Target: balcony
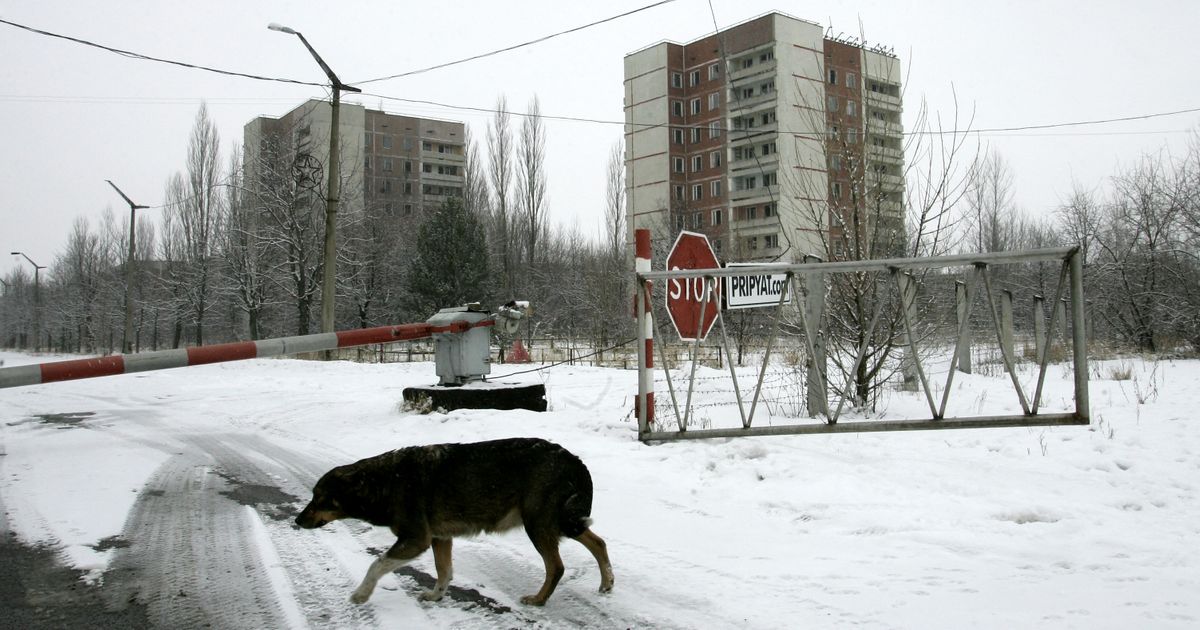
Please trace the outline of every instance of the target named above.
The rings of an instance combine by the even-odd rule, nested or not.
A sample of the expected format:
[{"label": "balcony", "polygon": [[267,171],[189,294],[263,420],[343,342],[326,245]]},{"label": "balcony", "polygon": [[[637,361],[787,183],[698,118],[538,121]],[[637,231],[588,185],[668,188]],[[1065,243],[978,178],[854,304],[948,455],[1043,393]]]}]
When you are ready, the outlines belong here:
[{"label": "balcony", "polygon": [[879,161],[891,163],[903,163],[903,150],[887,147],[881,147],[872,144],[868,146],[868,158],[873,161]]},{"label": "balcony", "polygon": [[[772,91],[764,94],[760,94],[747,98],[737,99],[731,97],[728,104],[729,111],[731,115],[745,115],[748,110],[768,104],[774,104],[776,101],[777,91]],[[739,88],[734,87],[735,91]]]},{"label": "balcony", "polygon": [[730,201],[738,205],[745,205],[745,202],[760,200],[764,202],[769,202],[778,198],[778,184],[774,185],[749,189],[731,191],[729,197]]},{"label": "balcony", "polygon": [[864,89],[868,105],[874,107],[887,111],[898,113],[903,112],[901,100],[898,96],[893,96],[880,92],[875,92]]},{"label": "balcony", "polygon": [[739,80],[760,75],[766,76],[773,75],[776,69],[776,60],[772,60],[765,62],[760,62],[756,60],[754,64],[748,68],[739,68],[729,73],[728,80],[733,83]]},{"label": "balcony", "polygon": [[899,123],[880,120],[872,117],[867,119],[867,128],[869,133],[890,136],[902,136],[903,132],[903,128]]}]

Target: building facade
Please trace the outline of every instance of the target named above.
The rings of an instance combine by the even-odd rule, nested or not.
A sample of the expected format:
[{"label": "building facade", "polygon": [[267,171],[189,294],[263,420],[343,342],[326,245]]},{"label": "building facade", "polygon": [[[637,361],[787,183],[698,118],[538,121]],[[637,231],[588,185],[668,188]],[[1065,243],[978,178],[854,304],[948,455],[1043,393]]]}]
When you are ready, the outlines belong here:
[{"label": "building facade", "polygon": [[[465,162],[465,129],[463,123],[392,114],[342,102],[339,113],[339,144],[342,186],[340,203],[343,211],[369,210],[393,217],[419,217],[452,196],[462,197]],[[327,176],[323,168],[329,159],[330,105],[326,101],[310,100],[279,118],[259,117],[244,126],[244,163],[246,182],[260,181],[264,171],[272,171],[300,186],[324,191]]]},{"label": "building facade", "polygon": [[853,41],[826,37],[820,25],[773,12],[688,43],[661,42],[624,57],[627,226],[631,229],[651,228],[659,239],[685,229],[706,234],[722,259],[739,261],[800,260],[809,253],[828,259],[852,256],[851,250],[871,242],[873,255],[902,244],[904,195],[899,59],[882,49],[868,49]]}]

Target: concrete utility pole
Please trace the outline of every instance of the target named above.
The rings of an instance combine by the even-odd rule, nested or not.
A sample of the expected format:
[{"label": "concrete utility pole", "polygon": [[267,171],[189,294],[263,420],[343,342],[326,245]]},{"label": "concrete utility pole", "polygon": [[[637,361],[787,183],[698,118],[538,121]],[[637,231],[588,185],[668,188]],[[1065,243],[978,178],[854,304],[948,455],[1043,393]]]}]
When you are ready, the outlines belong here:
[{"label": "concrete utility pole", "polygon": [[330,80],[332,92],[331,101],[331,122],[325,226],[321,311],[321,332],[326,333],[334,332],[335,320],[336,220],[339,207],[340,183],[339,134],[339,108],[341,91],[361,92],[361,89],[344,84],[323,60],[299,31],[272,22],[267,29],[296,35],[308,50]]},{"label": "concrete utility pole", "polygon": [[40,347],[41,321],[40,294],[40,270],[47,267],[38,265],[24,253],[19,251],[10,252],[13,256],[19,255],[25,258],[35,269],[34,309],[34,352],[38,351]]},{"label": "concrete utility pole", "polygon": [[124,326],[122,349],[122,354],[132,354],[132,343],[133,333],[132,326],[133,304],[133,293],[132,288],[134,276],[135,254],[135,210],[140,209],[145,209],[150,206],[136,204],[127,196],[110,180],[106,180],[110,185],[130,206],[130,216],[128,254],[125,273],[125,303]]}]

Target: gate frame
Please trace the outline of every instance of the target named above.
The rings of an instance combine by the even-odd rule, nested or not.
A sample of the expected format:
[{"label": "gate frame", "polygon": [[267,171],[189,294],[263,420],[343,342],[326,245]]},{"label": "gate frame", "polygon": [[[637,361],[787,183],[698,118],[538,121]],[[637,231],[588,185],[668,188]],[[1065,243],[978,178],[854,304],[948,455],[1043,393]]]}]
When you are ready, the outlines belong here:
[{"label": "gate frame", "polygon": [[[863,261],[811,262],[697,270],[651,271],[648,252],[650,235],[646,228],[634,232],[639,246],[638,264],[635,270],[636,289],[643,299],[635,298],[639,355],[638,402],[635,406],[639,440],[645,442],[754,436],[1005,427],[1084,425],[1090,424],[1082,259],[1079,246],[1006,252],[963,254],[922,258],[894,258]],[[1038,414],[1049,355],[1048,349],[1058,309],[1064,300],[1055,298],[1045,340],[1038,355],[1039,373],[1033,401],[1030,405],[1016,377],[1012,358],[1001,342],[1003,360],[1021,403],[1023,414],[955,417],[943,417],[955,370],[953,357],[940,410],[935,404],[916,352],[912,354],[932,415],[927,419],[836,422],[846,396],[842,395],[835,413],[828,415],[828,391],[824,394],[826,417],[825,423],[752,427],[754,403],[748,418],[743,408],[740,389],[735,386],[743,428],[687,429],[693,380],[689,380],[688,399],[681,417],[665,359],[663,363],[677,420],[683,419],[677,432],[654,429],[653,395],[653,338],[651,282],[658,280],[702,278],[706,284],[727,276],[786,272],[791,279],[784,291],[785,296],[797,277],[819,277],[823,274],[858,271],[887,272],[894,277],[902,299],[908,292],[905,270],[971,266],[972,285],[982,282],[998,337],[1003,335],[987,268],[990,264],[1062,261],[1058,290],[1060,298],[1069,277],[1075,400],[1073,413]],[[756,402],[776,332],[772,333],[753,398]],[[916,348],[903,298],[901,304],[910,348]],[[812,344],[811,328],[803,309],[799,309],[810,351]],[[963,343],[966,326],[961,324],[954,359]],[[719,314],[723,340],[725,312]],[[873,320],[872,328],[882,309],[882,300]],[[825,383],[821,368],[816,375]],[[696,360],[693,352],[693,377]]]}]

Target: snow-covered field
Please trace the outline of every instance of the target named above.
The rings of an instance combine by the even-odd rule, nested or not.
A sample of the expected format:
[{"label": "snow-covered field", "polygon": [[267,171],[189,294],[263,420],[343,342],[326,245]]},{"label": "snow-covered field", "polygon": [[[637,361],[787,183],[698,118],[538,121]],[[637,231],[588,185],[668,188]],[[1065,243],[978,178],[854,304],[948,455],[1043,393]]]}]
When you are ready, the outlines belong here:
[{"label": "snow-covered field", "polygon": [[[174,562],[204,565],[209,555],[250,556],[244,576],[221,577],[179,564],[162,575],[190,574],[215,597],[244,598],[252,590],[264,617],[238,617],[245,626],[777,628],[781,627],[982,628],[1050,627],[1123,628],[1200,627],[1200,378],[1200,361],[1100,361],[1091,369],[1092,426],[756,438],[642,445],[630,416],[636,372],[562,366],[515,378],[548,385],[551,411],[460,411],[419,415],[398,409],[401,388],[434,381],[432,363],[367,365],[280,360],[257,360],[0,391],[0,521],[27,543],[54,545],[96,584],[116,583],[130,558],[155,558],[147,540],[175,545]],[[386,576],[371,601],[358,609],[346,599],[377,551],[391,544],[388,532],[345,521],[313,532],[294,529],[264,488],[305,499],[313,479],[328,467],[406,445],[509,437],[540,436],[566,445],[589,465],[596,487],[593,529],[607,540],[617,579],[612,594],[598,595],[599,574],[587,550],[569,540],[562,544],[567,573],[545,609],[530,609],[517,602],[541,583],[542,563],[521,531],[457,542],[454,585],[466,590],[439,603],[417,602],[413,576]],[[1008,378],[963,376],[955,384],[967,406],[989,407],[997,401],[1016,406]],[[1050,409],[1069,407],[1071,379],[1057,366],[1046,380]],[[923,398],[897,393],[889,396],[888,415],[923,405]],[[174,511],[164,528],[159,500],[207,493],[205,501],[162,503]],[[166,605],[147,590],[147,569],[135,595],[152,607]],[[32,362],[32,357],[0,352],[6,366]],[[238,501],[238,490],[258,489],[261,501]],[[426,555],[413,568],[432,575],[432,559]],[[1130,380],[1112,379],[1128,367]]]}]

